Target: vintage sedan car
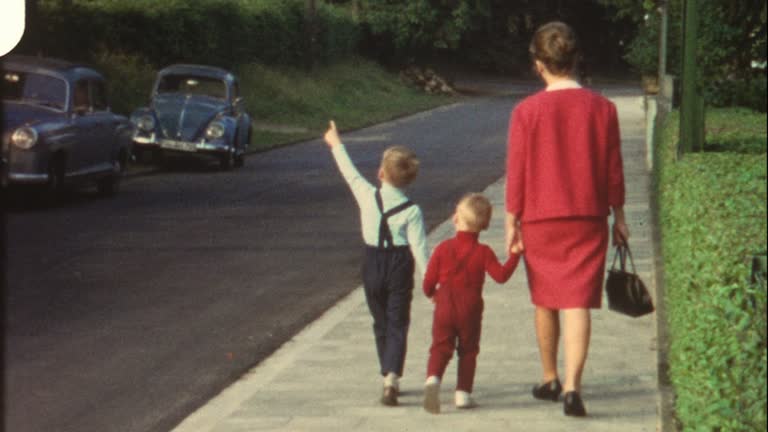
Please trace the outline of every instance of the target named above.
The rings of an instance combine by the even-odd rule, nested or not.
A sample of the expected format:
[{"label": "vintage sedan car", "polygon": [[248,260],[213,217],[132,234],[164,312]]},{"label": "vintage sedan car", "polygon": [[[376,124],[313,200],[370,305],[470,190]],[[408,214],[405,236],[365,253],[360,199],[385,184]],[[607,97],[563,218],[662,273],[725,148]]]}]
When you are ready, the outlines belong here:
[{"label": "vintage sedan car", "polygon": [[241,166],[251,138],[251,117],[244,111],[237,78],[231,73],[223,69],[209,66],[180,64],[167,67],[159,72],[152,91],[150,107],[137,109],[130,118],[136,127],[134,135],[134,152],[142,160],[143,154],[150,152],[157,157],[169,154],[207,157],[217,160],[222,169],[229,169],[235,166]]},{"label": "vintage sedan car", "polygon": [[60,60],[13,55],[2,58],[2,99],[4,116],[2,126],[2,183],[3,187],[26,184],[45,185],[54,196],[67,184],[95,182],[100,192],[111,195],[116,192],[131,154],[133,127],[127,118],[110,112],[105,89],[105,79],[100,73],[89,67]]}]

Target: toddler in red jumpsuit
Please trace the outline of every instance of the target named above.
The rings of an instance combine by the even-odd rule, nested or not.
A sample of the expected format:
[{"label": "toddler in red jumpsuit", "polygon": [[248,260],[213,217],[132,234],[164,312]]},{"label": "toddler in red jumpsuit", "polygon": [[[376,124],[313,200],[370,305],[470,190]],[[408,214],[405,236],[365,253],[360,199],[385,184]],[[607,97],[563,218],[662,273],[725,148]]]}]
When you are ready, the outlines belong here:
[{"label": "toddler in red jumpsuit", "polygon": [[488,199],[481,194],[471,193],[462,198],[457,205],[453,220],[457,232],[455,237],[444,241],[437,246],[429,262],[423,285],[424,294],[435,302],[432,333],[433,337],[428,364],[427,380],[425,385],[424,410],[435,414],[440,413],[439,390],[442,377],[455,349],[458,355],[458,379],[455,396],[456,408],[472,408],[476,406],[471,396],[479,347],[483,307],[482,290],[486,271],[496,282],[503,283],[509,279],[517,266],[520,255],[514,252],[503,266],[490,247],[478,241],[479,233],[487,228],[491,218],[492,206]]}]

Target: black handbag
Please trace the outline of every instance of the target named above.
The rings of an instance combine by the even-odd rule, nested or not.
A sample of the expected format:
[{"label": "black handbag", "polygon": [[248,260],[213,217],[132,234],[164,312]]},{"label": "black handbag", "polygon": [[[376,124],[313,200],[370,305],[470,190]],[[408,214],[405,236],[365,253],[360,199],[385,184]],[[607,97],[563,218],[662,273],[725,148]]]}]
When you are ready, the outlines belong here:
[{"label": "black handbag", "polygon": [[[628,244],[617,245],[613,262],[608,274],[606,285],[606,291],[609,309],[628,316],[635,317],[639,317],[654,312],[655,309],[650,295],[645,285],[636,273],[636,270]],[[626,259],[628,255],[633,270],[629,273],[626,268]],[[616,268],[617,257],[620,262],[620,267]]]}]

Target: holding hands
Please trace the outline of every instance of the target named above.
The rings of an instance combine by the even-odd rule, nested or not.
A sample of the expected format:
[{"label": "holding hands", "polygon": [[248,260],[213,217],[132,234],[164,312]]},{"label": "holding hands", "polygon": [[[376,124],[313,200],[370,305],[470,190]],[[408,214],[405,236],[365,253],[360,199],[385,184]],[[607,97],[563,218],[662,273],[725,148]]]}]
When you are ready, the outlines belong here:
[{"label": "holding hands", "polygon": [[329,128],[324,135],[324,139],[329,148],[332,148],[342,144],[337,130],[335,122],[331,119],[329,126]]},{"label": "holding hands", "polygon": [[506,218],[505,230],[506,236],[506,249],[509,254],[521,254],[525,249],[523,243],[519,221],[515,215],[507,213]]}]

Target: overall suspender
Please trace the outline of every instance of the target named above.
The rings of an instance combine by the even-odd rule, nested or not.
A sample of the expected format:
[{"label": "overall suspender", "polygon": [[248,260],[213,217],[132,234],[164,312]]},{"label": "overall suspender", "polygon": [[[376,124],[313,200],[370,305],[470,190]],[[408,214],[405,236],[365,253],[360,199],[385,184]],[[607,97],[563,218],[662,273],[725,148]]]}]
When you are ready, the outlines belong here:
[{"label": "overall suspender", "polygon": [[388,218],[408,208],[415,204],[409,200],[385,212],[384,213],[382,199],[380,189],[377,189],[375,196],[377,205],[381,215],[381,219],[379,229],[379,233],[378,248],[385,249],[389,249],[394,247],[392,235],[388,222]]}]

